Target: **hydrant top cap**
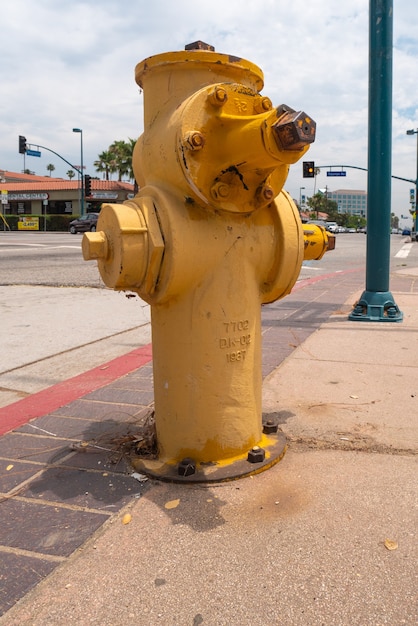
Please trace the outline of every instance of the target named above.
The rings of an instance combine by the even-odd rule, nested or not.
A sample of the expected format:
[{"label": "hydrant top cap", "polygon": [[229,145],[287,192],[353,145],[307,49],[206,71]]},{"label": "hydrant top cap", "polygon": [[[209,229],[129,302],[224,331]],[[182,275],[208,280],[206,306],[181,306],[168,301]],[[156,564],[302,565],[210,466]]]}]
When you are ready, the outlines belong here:
[{"label": "hydrant top cap", "polygon": [[209,69],[213,66],[213,72],[221,72],[230,76],[233,82],[237,82],[237,77],[238,73],[244,73],[260,92],[264,85],[264,75],[262,70],[256,65],[242,58],[235,56],[207,50],[194,49],[190,50],[163,53],[149,57],[136,65],[135,72],[135,81],[143,89],[143,79],[151,71],[160,69],[161,70],[175,69],[174,66],[181,67],[189,65],[191,69],[199,70],[204,68]]}]

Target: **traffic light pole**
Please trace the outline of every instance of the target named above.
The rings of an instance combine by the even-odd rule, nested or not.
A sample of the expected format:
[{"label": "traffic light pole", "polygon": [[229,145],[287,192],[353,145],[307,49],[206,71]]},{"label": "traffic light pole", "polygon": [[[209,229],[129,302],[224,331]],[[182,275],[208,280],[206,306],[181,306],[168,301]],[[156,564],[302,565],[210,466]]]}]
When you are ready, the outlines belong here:
[{"label": "traffic light pole", "polygon": [[400,322],[404,316],[395,303],[389,288],[390,250],[391,185],[392,83],[393,30],[393,0],[370,0],[369,19],[369,104],[368,127],[368,193],[367,226],[366,279],[366,288],[348,318],[353,321],[373,321]]},{"label": "traffic light pole", "polygon": [[34,144],[39,148],[46,150],[54,154],[69,165],[75,170],[79,173],[81,180],[81,215],[85,214],[84,213],[84,196],[85,198],[84,189],[83,165],[81,162],[81,169],[75,166],[66,159],[61,155],[55,151],[47,147],[38,144]]},{"label": "traffic light pole", "polygon": [[[355,169],[364,171],[368,172],[368,168],[358,167],[359,166],[331,164],[333,165],[323,165],[315,166],[318,170],[326,168],[338,168],[343,170],[344,168],[347,169]],[[414,183],[415,185],[415,180],[397,176],[392,174],[391,178],[407,182]]]},{"label": "traffic light pole", "polygon": [[37,144],[29,144],[31,145],[35,145],[39,148],[41,148],[50,152],[54,154],[69,165],[81,175],[82,175],[82,171],[67,160],[58,153],[51,149],[41,145]]}]

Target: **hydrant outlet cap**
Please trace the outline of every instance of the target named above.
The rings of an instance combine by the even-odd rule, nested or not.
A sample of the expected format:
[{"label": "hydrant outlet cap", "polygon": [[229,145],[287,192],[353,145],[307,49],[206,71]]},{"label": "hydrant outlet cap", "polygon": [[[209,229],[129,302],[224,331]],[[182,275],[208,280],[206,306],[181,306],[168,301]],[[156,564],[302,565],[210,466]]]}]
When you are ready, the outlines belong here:
[{"label": "hydrant outlet cap", "polygon": [[100,231],[95,232],[91,232],[83,234],[82,245],[82,252],[84,260],[90,260],[105,259],[108,254],[108,242],[105,233]]}]

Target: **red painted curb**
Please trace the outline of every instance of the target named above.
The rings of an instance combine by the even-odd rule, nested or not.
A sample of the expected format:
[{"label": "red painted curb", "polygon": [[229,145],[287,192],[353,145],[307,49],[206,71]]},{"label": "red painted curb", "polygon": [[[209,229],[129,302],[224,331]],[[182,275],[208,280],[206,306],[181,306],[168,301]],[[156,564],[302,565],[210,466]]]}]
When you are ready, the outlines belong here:
[{"label": "red painted curb", "polygon": [[24,424],[33,419],[47,414],[91,392],[96,390],[141,367],[152,360],[152,345],[148,344],[93,369],[31,395],[10,405],[0,408],[0,436],[13,429]]},{"label": "red painted curb", "polygon": [[291,293],[307,286],[315,283],[324,280],[337,277],[343,275],[357,272],[364,271],[364,268],[354,268],[352,269],[335,271],[331,273],[321,275],[307,278],[297,281],[293,288]]}]

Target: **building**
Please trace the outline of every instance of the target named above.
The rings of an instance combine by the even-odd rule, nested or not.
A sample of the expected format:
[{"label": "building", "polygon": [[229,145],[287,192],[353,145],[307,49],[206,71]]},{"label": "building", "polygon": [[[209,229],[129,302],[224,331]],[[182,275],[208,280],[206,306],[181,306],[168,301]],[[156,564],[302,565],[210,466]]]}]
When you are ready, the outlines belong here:
[{"label": "building", "polygon": [[[71,180],[11,172],[0,170],[1,211],[4,216],[11,215],[44,215],[63,214],[77,216],[81,214],[81,184],[79,180]],[[85,198],[85,211],[99,211],[103,202],[121,203],[134,196],[134,185],[128,182],[110,181],[99,180],[91,178],[91,195]]]},{"label": "building", "polygon": [[304,210],[299,213],[302,223],[306,223],[312,221],[312,219],[320,220],[326,222],[328,219],[328,214],[320,211],[309,210],[309,211]]},{"label": "building", "polygon": [[337,203],[338,213],[351,215],[365,218],[367,213],[367,194],[365,191],[357,190],[346,190],[342,189],[331,192],[332,191],[327,191],[327,198]]}]

